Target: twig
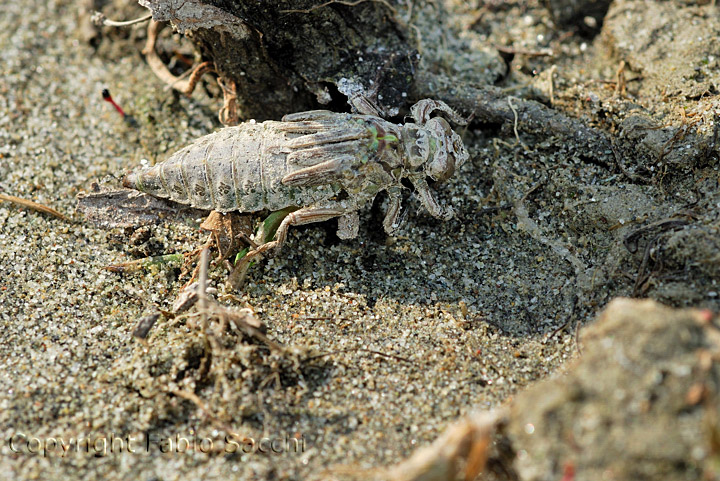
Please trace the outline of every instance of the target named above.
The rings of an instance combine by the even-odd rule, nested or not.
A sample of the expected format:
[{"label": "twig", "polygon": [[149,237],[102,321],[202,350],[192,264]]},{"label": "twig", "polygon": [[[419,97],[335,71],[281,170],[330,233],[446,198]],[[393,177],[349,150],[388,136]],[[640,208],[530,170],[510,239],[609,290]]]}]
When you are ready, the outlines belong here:
[{"label": "twig", "polygon": [[554,52],[550,49],[540,50],[534,51],[510,47],[500,46],[496,46],[495,49],[502,53],[509,54],[515,54],[528,56],[530,57],[547,56],[554,57]]},{"label": "twig", "polygon": [[256,326],[246,320],[246,315],[249,309],[245,310],[237,311],[229,309],[222,305],[213,301],[208,301],[211,302],[209,312],[219,318],[223,318],[229,320],[238,329],[246,333],[246,334],[259,340],[275,351],[285,354],[287,350],[280,344],[268,338],[261,329],[262,325],[258,320]]},{"label": "twig", "polygon": [[[668,218],[639,228],[626,236],[623,240],[623,244],[628,251],[633,253],[637,252],[639,239],[647,234],[653,234],[643,251],[643,255],[634,284],[632,296],[635,297],[644,293],[648,289],[642,287],[659,271],[651,272],[647,272],[654,249],[661,243],[663,234],[669,231],[676,231],[683,228],[690,223],[687,220],[675,218]],[[681,215],[692,217],[692,212],[682,212]]]},{"label": "twig", "polygon": [[176,389],[168,389],[168,392],[178,397],[191,401],[210,417],[215,419],[215,417],[201,399],[194,393],[188,391]]},{"label": "twig", "polygon": [[626,64],[624,60],[622,60],[616,72],[615,95],[622,97],[626,96],[626,89],[625,68]]},{"label": "twig", "polygon": [[[207,281],[208,259],[208,248],[206,244],[203,248],[200,254],[199,266],[200,266],[198,281],[198,287],[197,291],[198,299],[198,303],[197,301],[199,311],[206,312],[207,308]],[[203,321],[203,331],[207,326],[207,320],[206,316],[202,316],[206,318]]]},{"label": "twig", "polygon": [[[652,273],[646,273],[647,269],[653,249],[657,246],[661,238],[661,234],[658,234],[657,236],[650,240],[644,250],[643,256],[633,288],[632,297],[637,297],[641,292],[641,287],[652,277]],[[648,289],[643,289],[643,294]]]},{"label": "twig", "polygon": [[204,246],[200,254],[197,298],[198,312],[200,316],[200,330],[204,345],[205,353],[198,371],[200,379],[204,379],[211,369],[214,348],[218,347],[214,337],[209,331],[209,318],[207,306],[207,291],[208,247]]},{"label": "twig", "polygon": [[529,235],[537,241],[548,246],[560,257],[564,259],[572,265],[577,275],[580,275],[585,272],[587,268],[584,262],[572,253],[569,248],[560,241],[556,239],[549,238],[542,230],[535,221],[530,218],[525,202],[530,194],[538,189],[543,184],[542,179],[533,186],[519,199],[513,202],[513,210],[517,218],[519,224],[521,224]]},{"label": "twig", "polygon": [[[198,297],[197,304],[197,309],[198,313],[201,317],[201,326],[203,334],[207,333],[209,321],[210,317],[214,317],[224,322],[230,322],[239,330],[254,338],[258,339],[272,349],[282,353],[286,352],[285,348],[278,343],[268,338],[264,333],[264,325],[254,317],[251,310],[245,309],[238,311],[226,307],[208,297],[206,293],[208,261],[208,246],[206,243],[202,248],[198,265],[198,282],[197,293]],[[247,321],[249,316],[253,322]]]},{"label": "twig", "polygon": [[340,350],[332,351],[325,353],[312,356],[305,358],[304,361],[306,362],[324,357],[333,355],[338,354],[352,352],[365,352],[376,355],[405,362],[414,364],[414,361],[400,356],[389,354],[384,353],[377,351],[364,348],[356,347],[358,348],[349,348]]},{"label": "twig", "polygon": [[628,171],[624,165],[622,160],[622,156],[617,145],[615,141],[611,139],[611,149],[613,153],[615,160],[616,164],[620,170],[631,182],[636,183],[647,184],[651,183],[651,179],[647,179],[639,175],[633,174]]},{"label": "twig", "polygon": [[221,123],[226,126],[234,126],[239,124],[239,117],[237,101],[237,92],[234,80],[230,79],[226,80],[230,83],[229,87],[225,85],[225,81],[220,77],[216,79],[223,92],[223,105],[218,114],[218,118]]},{"label": "twig", "polygon": [[[184,258],[185,258],[187,263],[191,263],[193,258],[200,252],[204,249],[209,248],[213,244],[214,240],[211,233],[204,244],[198,248],[188,253],[183,254]],[[195,280],[199,274],[200,268],[200,264],[198,264],[193,270],[190,278],[182,288],[183,289],[191,285]],[[186,274],[187,274],[188,270],[186,270],[184,264],[183,269],[180,275],[181,277]]]},{"label": "twig", "polygon": [[18,197],[0,193],[0,200],[9,202],[43,213],[49,214],[65,221],[71,222],[71,219],[54,209],[45,205]]},{"label": "twig", "polygon": [[210,61],[206,61],[199,64],[192,69],[190,76],[188,80],[188,84],[186,88],[188,96],[194,90],[196,85],[203,75],[206,73],[215,71],[214,68],[214,63]]},{"label": "twig", "polygon": [[208,407],[199,396],[194,393],[185,390],[175,389],[168,389],[165,391],[180,398],[190,401],[198,407],[211,421],[215,426],[223,430],[227,433],[232,433],[233,431],[232,427],[222,422]]},{"label": "twig", "polygon": [[308,9],[280,10],[279,13],[303,13],[308,14],[315,10],[334,4],[336,4],[353,7],[365,2],[370,1],[381,4],[385,6],[397,16],[397,10],[385,0],[357,0],[353,1],[335,0],[331,0],[326,2],[319,5],[314,6]]},{"label": "twig", "polygon": [[657,232],[657,234],[670,230],[677,230],[689,224],[689,221],[677,217],[684,216],[694,218],[691,212],[678,212],[671,217],[657,221],[641,227],[630,233],[622,240],[623,244],[627,250],[631,253],[637,252],[638,246],[638,241],[643,235]]},{"label": "twig", "polygon": [[175,77],[175,82],[171,84],[166,85],[165,90],[174,89],[172,88],[179,89],[177,85],[182,82],[181,88],[182,86],[181,92],[189,96],[194,90],[201,77],[206,73],[214,71],[213,61],[206,61],[197,65],[190,70],[184,72],[180,75]]},{"label": "twig", "polygon": [[569,319],[559,327],[552,331],[542,342],[542,344],[546,344],[554,337],[558,334],[563,331],[570,326],[572,319]]},{"label": "twig", "polygon": [[115,21],[108,19],[102,12],[96,11],[92,14],[91,20],[94,24],[98,26],[102,26],[123,27],[129,26],[147,21],[153,18],[151,13],[147,15],[133,20],[125,21]]}]

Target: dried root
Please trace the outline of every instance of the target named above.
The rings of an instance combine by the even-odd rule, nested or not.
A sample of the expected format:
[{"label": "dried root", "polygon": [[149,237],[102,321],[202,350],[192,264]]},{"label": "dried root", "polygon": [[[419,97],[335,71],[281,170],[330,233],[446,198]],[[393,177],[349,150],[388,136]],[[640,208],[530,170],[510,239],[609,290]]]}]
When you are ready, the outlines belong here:
[{"label": "dried root", "polygon": [[[210,61],[202,62],[181,76],[176,76],[172,74],[157,54],[155,47],[158,35],[165,26],[165,22],[156,22],[151,20],[148,30],[147,41],[142,53],[146,56],[148,64],[157,77],[167,84],[167,89],[172,88],[188,96],[192,94],[201,78],[207,73],[217,73],[214,62]],[[223,93],[223,105],[218,114],[219,121],[227,127],[240,124],[235,81],[218,78],[217,81]]]},{"label": "dried root", "polygon": [[220,122],[226,126],[234,126],[240,123],[237,99],[237,94],[235,82],[232,80],[223,81],[223,78],[218,78],[217,81],[223,92],[223,106],[220,110],[218,116]]},{"label": "dried root", "polygon": [[215,72],[214,64],[209,61],[201,63],[193,68],[190,72],[188,78],[179,77],[172,74],[167,67],[162,61],[155,50],[156,41],[159,34],[166,24],[162,22],[151,21],[148,27],[148,35],[146,45],[142,52],[145,56],[148,64],[157,77],[174,89],[188,96],[192,94],[198,82],[205,73],[211,72]]},{"label": "dried root", "polygon": [[125,27],[130,26],[148,21],[152,19],[152,13],[139,18],[127,21],[115,21],[108,19],[102,12],[96,11],[92,15],[91,20],[96,26]]}]

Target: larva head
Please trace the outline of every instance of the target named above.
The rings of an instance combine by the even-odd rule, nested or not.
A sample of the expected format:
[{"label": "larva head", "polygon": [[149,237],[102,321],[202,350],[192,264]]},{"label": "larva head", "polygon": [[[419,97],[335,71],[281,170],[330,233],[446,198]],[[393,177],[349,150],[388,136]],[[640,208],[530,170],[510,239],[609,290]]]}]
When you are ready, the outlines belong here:
[{"label": "larva head", "polygon": [[421,126],[414,124],[406,124],[404,130],[404,137],[407,167],[416,169],[422,167],[424,174],[437,181],[444,181],[451,177],[457,169],[463,165],[468,159],[469,155],[459,135],[454,132],[446,120],[440,117],[429,119],[425,125]]}]

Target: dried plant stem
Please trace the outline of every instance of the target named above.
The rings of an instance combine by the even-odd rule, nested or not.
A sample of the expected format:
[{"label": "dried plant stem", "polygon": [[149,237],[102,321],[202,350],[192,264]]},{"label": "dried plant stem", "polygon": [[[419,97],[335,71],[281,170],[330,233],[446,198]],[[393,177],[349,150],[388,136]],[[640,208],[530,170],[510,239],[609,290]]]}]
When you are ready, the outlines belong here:
[{"label": "dried plant stem", "polygon": [[48,214],[69,222],[72,221],[68,217],[54,209],[45,205],[18,197],[0,193],[0,200],[9,202],[40,212]]}]

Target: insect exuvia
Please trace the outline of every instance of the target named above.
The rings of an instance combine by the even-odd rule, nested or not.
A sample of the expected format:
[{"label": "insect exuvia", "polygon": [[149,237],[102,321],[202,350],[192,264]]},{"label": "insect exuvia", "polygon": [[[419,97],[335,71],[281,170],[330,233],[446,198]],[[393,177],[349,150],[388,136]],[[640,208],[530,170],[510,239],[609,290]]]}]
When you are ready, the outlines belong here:
[{"label": "insect exuvia", "polygon": [[375,115],[339,113],[321,110],[288,114],[279,122],[246,123],[204,136],[159,164],[126,175],[122,184],[143,192],[201,209],[248,212],[267,210],[273,211],[292,206],[300,207],[283,220],[273,241],[263,245],[251,253],[255,255],[284,244],[289,226],[320,222],[339,216],[338,237],[345,239],[356,237],[359,225],[358,210],[371,203],[378,192],[385,190],[389,196],[389,207],[383,222],[385,231],[392,235],[400,225],[402,178],[412,183],[424,207],[435,217],[446,220],[453,216],[452,207],[440,205],[427,183],[427,177],[437,181],[447,180],[469,157],[460,136],[453,131],[445,118],[431,116],[435,111],[460,126],[466,122],[442,101],[424,99],[411,108],[412,121],[398,126]]}]

